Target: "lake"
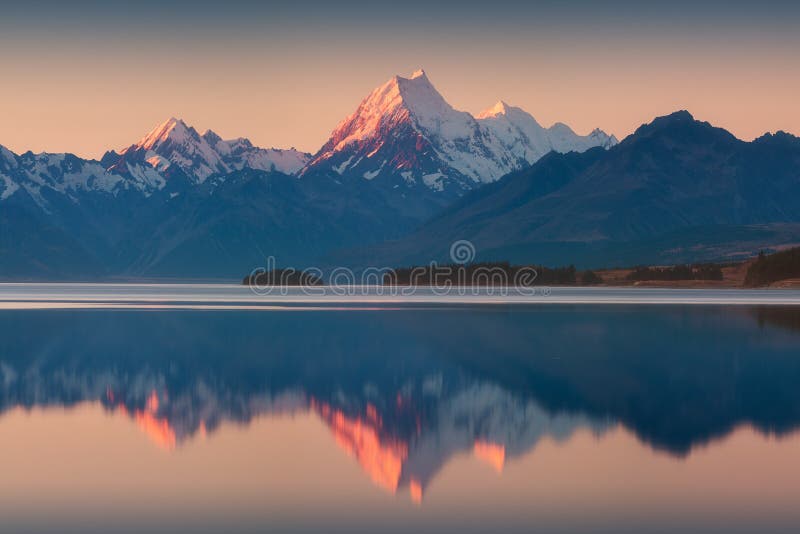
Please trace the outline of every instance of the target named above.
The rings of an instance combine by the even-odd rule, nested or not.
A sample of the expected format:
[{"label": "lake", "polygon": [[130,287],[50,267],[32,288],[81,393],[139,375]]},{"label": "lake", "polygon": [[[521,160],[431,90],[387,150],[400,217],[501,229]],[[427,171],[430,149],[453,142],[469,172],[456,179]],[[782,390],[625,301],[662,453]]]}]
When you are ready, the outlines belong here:
[{"label": "lake", "polygon": [[350,294],[289,292],[262,296],[238,286],[179,285],[2,284],[0,298],[0,532],[720,532],[798,532],[800,520],[800,291],[559,288],[535,295],[437,294],[428,288],[409,295],[380,295],[374,287]]}]

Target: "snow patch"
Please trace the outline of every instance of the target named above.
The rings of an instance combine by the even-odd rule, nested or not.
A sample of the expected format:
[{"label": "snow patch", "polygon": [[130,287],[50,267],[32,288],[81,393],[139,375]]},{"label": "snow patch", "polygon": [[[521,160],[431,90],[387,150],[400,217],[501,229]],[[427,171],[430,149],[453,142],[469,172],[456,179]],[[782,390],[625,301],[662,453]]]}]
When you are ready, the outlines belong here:
[{"label": "snow patch", "polygon": [[151,167],[144,167],[136,165],[127,164],[128,171],[133,178],[138,189],[148,195],[150,191],[163,189],[166,185],[166,181],[164,177]]},{"label": "snow patch", "polygon": [[162,172],[169,168],[171,164],[169,160],[155,153],[149,152],[147,157],[145,161],[158,171]]},{"label": "snow patch", "polygon": [[8,198],[12,195],[19,189],[19,185],[15,182],[9,177],[2,174],[0,174],[0,179],[4,182],[4,187],[0,193],[0,200],[4,200]]},{"label": "snow patch", "polygon": [[9,150],[4,146],[0,145],[0,163],[5,163],[4,167],[9,168],[16,168],[18,165],[14,153]]},{"label": "snow patch", "polygon": [[340,175],[345,171],[355,156],[351,155],[350,157],[338,166],[334,166],[333,168],[335,172],[336,172]]},{"label": "snow patch", "polygon": [[47,203],[43,197],[41,193],[41,187],[37,184],[22,184],[25,189],[33,199],[34,201],[46,214],[50,215],[51,213],[47,207]]},{"label": "snow patch", "polygon": [[422,176],[422,180],[427,186],[436,191],[442,191],[444,187],[443,179],[447,176],[440,172],[435,173],[427,174]]},{"label": "snow patch", "polygon": [[380,174],[384,167],[387,162],[387,160],[383,160],[382,164],[380,166],[377,170],[372,171],[368,171],[363,174],[363,177],[368,180],[372,180],[373,179]]}]

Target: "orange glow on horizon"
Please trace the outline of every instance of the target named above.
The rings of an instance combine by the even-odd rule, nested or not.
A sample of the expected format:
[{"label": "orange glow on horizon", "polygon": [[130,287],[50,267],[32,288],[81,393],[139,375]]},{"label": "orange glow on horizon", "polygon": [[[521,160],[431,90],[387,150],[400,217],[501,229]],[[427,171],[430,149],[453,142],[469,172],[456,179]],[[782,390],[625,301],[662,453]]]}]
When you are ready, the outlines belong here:
[{"label": "orange glow on horizon", "polygon": [[[199,59],[188,53],[160,50],[160,55],[133,53],[124,57],[126,69],[114,70],[121,58],[104,47],[91,53],[65,45],[52,50],[59,61],[31,50],[4,58],[4,82],[0,87],[0,101],[7,103],[0,126],[0,144],[19,154],[26,152],[72,152],[82,157],[101,158],[106,150],[122,150],[170,116],[178,116],[201,132],[209,127],[224,138],[247,137],[258,147],[296,148],[315,154],[328,139],[335,126],[354,111],[360,101],[394,74],[402,75],[422,65],[435,86],[454,108],[475,114],[501,99],[530,113],[545,127],[562,121],[584,136],[597,127],[621,139],[655,118],[685,108],[697,118],[726,129],[748,141],[768,131],[783,130],[800,135],[800,107],[794,105],[800,82],[791,47],[750,47],[720,54],[697,47],[690,54],[671,45],[650,50],[649,54],[632,54],[629,44],[618,44],[616,55],[605,48],[594,57],[582,46],[576,55],[565,49],[540,56],[527,54],[521,68],[520,57],[502,57],[506,48],[526,45],[525,41],[510,44],[501,38],[476,55],[453,54],[450,45],[440,41],[442,56],[433,58],[429,41],[423,49],[407,49],[400,58],[388,59],[377,49],[366,53],[354,39],[352,52],[359,62],[344,62],[324,49],[306,52],[315,62],[267,59],[255,49],[242,51],[233,62],[225,47],[203,51],[201,69],[191,65]],[[138,98],[155,87],[159,93],[158,99]],[[492,83],[475,83],[474,72],[481,72]],[[230,73],[217,79],[207,77],[207,71]],[[589,86],[593,98],[585,98]],[[234,78],[248,83],[229,83]]]}]

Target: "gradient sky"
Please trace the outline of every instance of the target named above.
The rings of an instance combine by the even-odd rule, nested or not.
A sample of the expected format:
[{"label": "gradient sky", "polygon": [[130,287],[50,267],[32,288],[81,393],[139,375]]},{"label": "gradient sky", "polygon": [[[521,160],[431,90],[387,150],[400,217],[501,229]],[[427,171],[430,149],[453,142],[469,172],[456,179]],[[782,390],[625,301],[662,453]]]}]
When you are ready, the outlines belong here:
[{"label": "gradient sky", "polygon": [[202,132],[209,127],[224,137],[248,136],[257,145],[317,150],[337,123],[352,111],[366,94],[394,74],[408,75],[420,66],[453,107],[476,113],[502,99],[527,110],[546,126],[561,120],[583,134],[598,126],[621,138],[654,117],[684,108],[746,140],[779,128],[800,135],[800,2],[678,1],[659,3],[621,0],[438,2],[414,0],[385,4],[377,2],[291,2],[276,6],[243,0],[178,2],[95,0],[30,0],[0,9],[0,143],[15,151],[66,151],[97,158],[107,149],[127,147],[169,116],[179,116]]}]

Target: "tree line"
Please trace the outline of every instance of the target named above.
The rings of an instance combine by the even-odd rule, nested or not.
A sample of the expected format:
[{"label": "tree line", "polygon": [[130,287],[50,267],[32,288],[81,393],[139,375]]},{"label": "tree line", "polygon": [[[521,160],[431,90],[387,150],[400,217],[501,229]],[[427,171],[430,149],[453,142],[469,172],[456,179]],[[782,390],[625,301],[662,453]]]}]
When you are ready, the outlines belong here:
[{"label": "tree line", "polygon": [[688,264],[665,267],[657,267],[639,266],[626,276],[627,280],[634,281],[672,281],[695,280],[720,281],[723,280],[722,266],[718,264]]},{"label": "tree line", "polygon": [[[578,273],[573,265],[564,267],[550,268],[538,265],[513,265],[507,262],[481,262],[466,264],[435,264],[400,268],[384,273],[383,281],[384,285],[453,286],[483,286],[496,287],[500,286],[577,285]],[[593,277],[586,279],[593,283],[603,283],[596,274],[592,273]]]},{"label": "tree line", "polygon": [[[379,278],[383,285],[394,286],[486,286],[490,287],[539,286],[557,286],[594,285],[601,284],[605,281],[593,271],[578,271],[573,265],[551,268],[538,265],[514,265],[506,262],[485,262],[465,264],[434,264],[385,270]],[[301,270],[290,268],[276,268],[267,270],[262,268],[252,272],[243,278],[242,285],[255,286],[321,286],[326,284],[319,271]],[[354,274],[351,282],[356,283],[356,278]]]},{"label": "tree line", "polygon": [[777,281],[795,278],[800,278],[800,247],[783,251],[768,255],[761,251],[758,257],[749,267],[745,276],[744,285],[748,287],[752,287],[765,286]]}]

